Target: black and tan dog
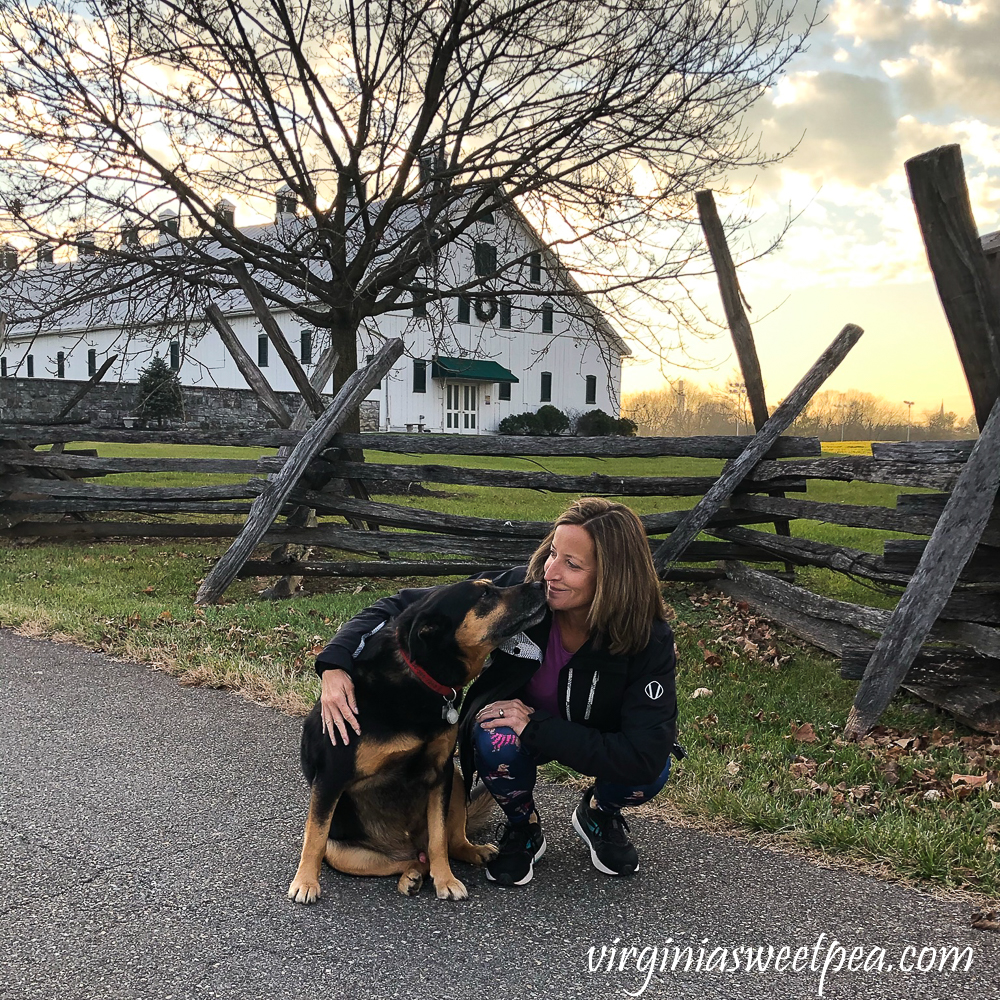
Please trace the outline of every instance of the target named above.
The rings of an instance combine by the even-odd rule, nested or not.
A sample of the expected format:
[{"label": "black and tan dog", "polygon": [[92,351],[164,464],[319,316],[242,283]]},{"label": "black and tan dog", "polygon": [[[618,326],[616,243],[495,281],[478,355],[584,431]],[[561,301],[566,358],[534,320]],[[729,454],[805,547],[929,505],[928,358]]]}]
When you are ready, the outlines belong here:
[{"label": "black and tan dog", "polygon": [[482,579],[436,588],[366,640],[352,671],[362,733],[348,745],[334,744],[322,730],[319,702],[304,723],[301,748],[302,768],[312,792],[300,864],[287,894],[298,903],[313,903],[320,895],[319,874],[324,857],[333,868],[354,875],[400,875],[399,891],[414,896],[429,872],[439,899],[466,899],[468,890],[451,872],[449,856],[480,866],[494,853],[493,845],[476,845],[467,840],[465,795],[461,780],[456,781],[453,757],[458,731],[456,701],[465,685],[479,675],[492,649],[538,620],[546,607],[543,588],[537,583],[501,589]]}]

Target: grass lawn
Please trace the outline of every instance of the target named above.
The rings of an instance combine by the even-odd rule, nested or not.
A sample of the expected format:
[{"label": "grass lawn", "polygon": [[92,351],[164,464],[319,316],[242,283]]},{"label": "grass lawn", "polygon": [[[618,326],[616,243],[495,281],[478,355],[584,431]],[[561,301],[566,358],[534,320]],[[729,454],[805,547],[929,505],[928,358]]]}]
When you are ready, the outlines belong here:
[{"label": "grass lawn", "polygon": [[[702,822],[729,825],[879,866],[898,876],[994,896],[1000,894],[1000,793],[996,772],[1000,741],[974,735],[900,695],[870,740],[848,745],[840,736],[857,684],[840,680],[836,661],[777,630],[745,609],[690,586],[665,586],[678,642],[681,738],[690,756],[676,768],[662,798],[671,812]],[[34,634],[100,648],[112,655],[156,664],[188,683],[230,688],[289,712],[303,712],[318,693],[312,658],[341,622],[407,580],[308,580],[306,594],[288,602],[262,602],[256,595],[264,581],[236,581],[223,605],[195,610],[192,600],[199,581],[228,543],[183,540],[145,543],[0,544],[0,623]],[[403,456],[372,452],[368,461],[456,464],[580,473],[714,475],[722,464],[712,460],[547,458],[530,461]],[[405,498],[409,505],[488,517],[548,520],[572,498],[537,492],[442,486],[447,496]],[[892,506],[900,488],[859,484],[811,484],[809,498]],[[895,599],[820,570],[802,571],[804,585],[842,598],[888,607]],[[882,533],[797,521],[792,532],[880,552]],[[158,446],[177,456],[255,457],[263,451]],[[641,513],[688,507],[693,498],[637,498],[629,503]],[[191,483],[190,475],[167,473],[151,477],[113,476],[103,483]],[[139,454],[140,447],[100,445],[101,456]],[[862,454],[868,443],[835,443],[830,450]],[[238,481],[241,477],[198,477],[198,483]],[[992,786],[973,779],[988,774]]]}]

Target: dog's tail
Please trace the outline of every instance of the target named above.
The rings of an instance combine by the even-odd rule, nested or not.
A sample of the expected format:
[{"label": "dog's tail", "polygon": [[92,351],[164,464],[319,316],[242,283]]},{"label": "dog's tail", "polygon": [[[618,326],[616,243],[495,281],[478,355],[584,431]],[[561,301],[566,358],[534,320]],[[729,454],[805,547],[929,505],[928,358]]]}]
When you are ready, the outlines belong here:
[{"label": "dog's tail", "polygon": [[477,779],[472,788],[467,808],[467,817],[466,826],[469,831],[485,828],[492,814],[495,801],[482,781]]}]

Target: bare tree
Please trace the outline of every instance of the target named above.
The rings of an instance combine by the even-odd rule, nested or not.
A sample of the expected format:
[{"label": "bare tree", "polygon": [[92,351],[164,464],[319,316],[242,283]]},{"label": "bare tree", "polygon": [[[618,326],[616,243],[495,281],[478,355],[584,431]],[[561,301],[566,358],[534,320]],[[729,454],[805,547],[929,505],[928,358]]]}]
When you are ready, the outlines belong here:
[{"label": "bare tree", "polygon": [[[651,348],[669,350],[684,323],[675,279],[701,263],[700,235],[689,213],[693,194],[735,168],[772,161],[743,126],[744,114],[802,47],[816,11],[797,12],[792,0],[228,0],[0,0],[0,126],[5,134],[4,179],[8,237],[23,262],[34,254],[77,261],[76,278],[29,282],[17,271],[2,274],[6,308],[18,322],[50,323],[60,315],[140,327],[155,335],[156,325],[199,314],[196,304],[237,291],[245,269],[268,301],[327,331],[340,355],[338,382],[357,365],[356,334],[370,318],[461,296],[487,300],[503,291],[534,310],[553,296],[597,327],[606,315]],[[477,227],[489,213],[514,214],[532,237],[478,260],[474,276],[458,280],[457,253],[474,253]],[[555,273],[558,262],[572,269],[572,282],[537,281],[536,267]],[[249,227],[238,213],[265,218],[280,187],[276,223]],[[582,291],[601,311],[578,305]]]}]

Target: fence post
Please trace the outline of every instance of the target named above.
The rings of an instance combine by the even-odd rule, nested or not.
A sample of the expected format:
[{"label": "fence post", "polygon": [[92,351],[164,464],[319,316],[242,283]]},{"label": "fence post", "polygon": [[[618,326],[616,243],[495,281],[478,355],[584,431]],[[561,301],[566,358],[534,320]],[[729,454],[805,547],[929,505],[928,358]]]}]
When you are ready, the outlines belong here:
[{"label": "fence post", "polygon": [[916,570],[889,621],[867,666],[845,728],[845,735],[855,738],[869,731],[894,695],[949,597],[962,570],[974,551],[990,516],[1000,483],[1000,403],[998,399],[934,530]]},{"label": "fence post", "polygon": [[994,403],[1000,396],[1000,312],[998,291],[993,283],[972,212],[959,144],[938,147],[912,158],[905,163],[913,202],[933,277],[965,372],[980,429],[984,428]]}]

